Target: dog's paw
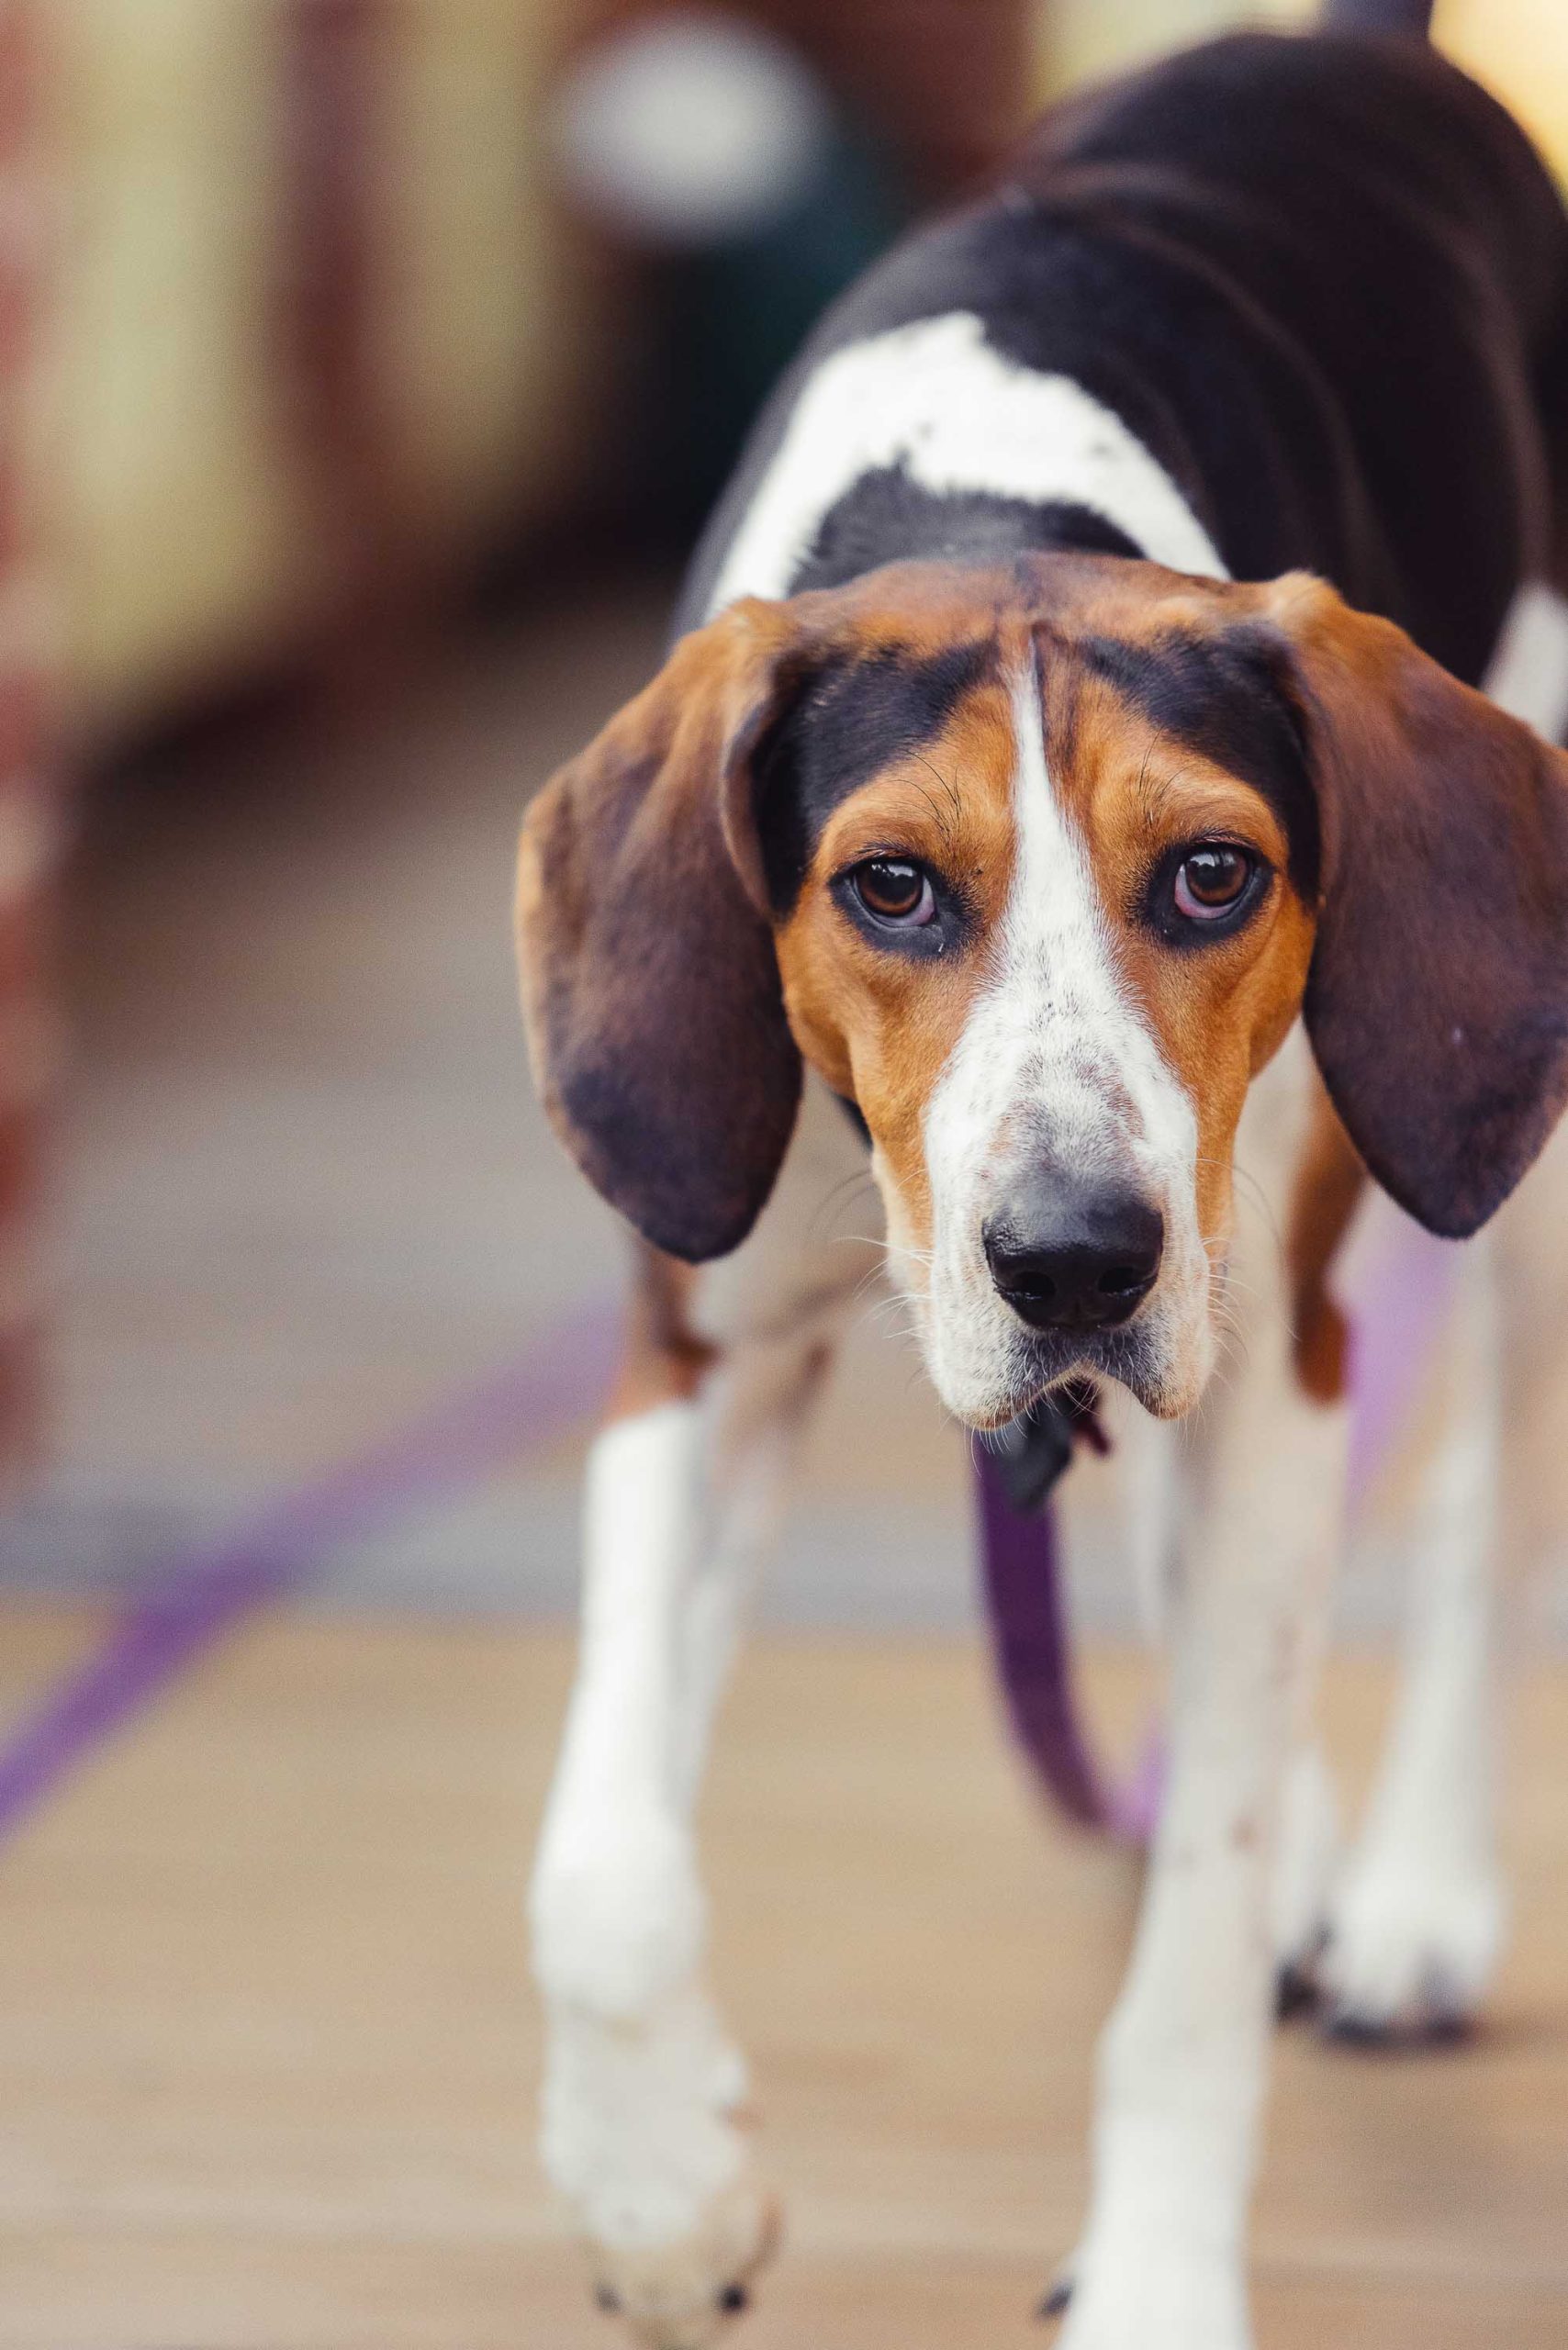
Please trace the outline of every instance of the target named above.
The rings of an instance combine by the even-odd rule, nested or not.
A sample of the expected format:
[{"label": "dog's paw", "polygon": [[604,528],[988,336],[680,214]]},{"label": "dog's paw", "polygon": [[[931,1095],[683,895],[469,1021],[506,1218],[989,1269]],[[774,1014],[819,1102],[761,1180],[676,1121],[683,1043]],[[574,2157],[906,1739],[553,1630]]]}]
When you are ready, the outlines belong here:
[{"label": "dog's paw", "polygon": [[1251,2350],[1244,2281],[1236,2264],[1216,2255],[1199,2254],[1173,2242],[1150,2241],[1148,2236],[1119,2249],[1108,2244],[1086,2251],[1067,2286],[1066,2316],[1058,2350]]},{"label": "dog's paw", "polygon": [[1036,2307],[1035,2314],[1042,2322],[1055,2322],[1066,2315],[1071,2304],[1075,2285],[1076,2263],[1076,2258],[1065,2264],[1054,2276]]},{"label": "dog's paw", "polygon": [[1475,2019],[1503,1944],[1506,1898],[1494,1869],[1450,1855],[1421,1862],[1415,1854],[1381,1852],[1374,1848],[1356,1862],[1331,1906],[1327,1940],[1315,1969],[1326,2031],[1346,2040],[1373,2044],[1439,2041],[1462,2036]]},{"label": "dog's paw", "polygon": [[623,2320],[634,2341],[652,2350],[706,2350],[750,2304],[756,2277],[775,2251],[781,2229],[778,2204],[748,2172],[743,2172],[709,2201],[688,2234],[667,2244],[627,2246],[589,2242],[594,2296],[600,2309]]},{"label": "dog's paw", "polygon": [[1330,1777],[1319,1748],[1308,1744],[1295,1753],[1283,1787],[1271,1908],[1271,1930],[1275,1953],[1279,2014],[1286,2018],[1315,2001],[1317,1961],[1326,1939],[1331,1889],[1339,1847],[1338,1810]]},{"label": "dog's paw", "polygon": [[778,2208],[752,2170],[748,2132],[737,2110],[745,2094],[745,2067],[700,1986],[689,1984],[662,1999],[649,2016],[631,2025],[554,2003],[549,2011],[541,2145],[545,2169],[570,2205],[589,2253],[597,2297],[653,2350],[701,2350],[748,2304],[752,2279],[779,2232]]}]

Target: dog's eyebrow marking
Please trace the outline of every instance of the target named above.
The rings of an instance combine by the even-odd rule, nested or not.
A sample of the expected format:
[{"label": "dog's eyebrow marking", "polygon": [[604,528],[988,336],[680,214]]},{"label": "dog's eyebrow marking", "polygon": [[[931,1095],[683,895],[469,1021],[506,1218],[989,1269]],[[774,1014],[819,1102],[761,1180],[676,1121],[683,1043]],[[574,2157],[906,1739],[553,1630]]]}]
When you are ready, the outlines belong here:
[{"label": "dog's eyebrow marking", "polygon": [[1282,672],[1282,654],[1266,632],[1240,625],[1209,635],[1172,631],[1146,644],[1102,635],[1078,640],[1072,649],[1090,672],[1106,681],[1159,731],[1247,782],[1263,797],[1279,818],[1289,844],[1289,878],[1305,902],[1315,903],[1318,889],[1320,848],[1317,806],[1305,744]]},{"label": "dog's eyebrow marking", "polygon": [[[936,737],[961,699],[991,674],[996,657],[994,643],[983,635],[921,655],[901,645],[835,654],[820,663],[753,755],[754,794],[764,869],[775,906],[782,915],[792,909],[823,827],[838,803],[873,776]],[[930,771],[953,805],[951,782],[932,767]],[[941,830],[948,830],[949,817],[933,798],[933,811]]]}]

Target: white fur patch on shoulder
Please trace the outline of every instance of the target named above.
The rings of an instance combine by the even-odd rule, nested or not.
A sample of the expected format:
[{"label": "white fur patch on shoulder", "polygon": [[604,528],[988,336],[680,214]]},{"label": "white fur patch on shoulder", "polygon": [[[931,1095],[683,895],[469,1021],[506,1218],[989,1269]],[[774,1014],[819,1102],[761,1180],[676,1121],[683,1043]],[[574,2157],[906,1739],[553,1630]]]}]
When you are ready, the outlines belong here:
[{"label": "white fur patch on shoulder", "polygon": [[1065,500],[1088,508],[1123,532],[1148,558],[1182,572],[1221,578],[1228,576],[1216,550],[1170,477],[1118,416],[1065,375],[1042,373],[1013,362],[988,345],[980,316],[961,310],[902,326],[834,352],[808,377],[779,446],[722,565],[711,605],[714,614],[743,595],[785,596],[829,509],[867,472],[902,464],[914,484],[935,495],[977,492],[1041,503]]},{"label": "white fur patch on shoulder", "polygon": [[1568,730],[1568,600],[1545,583],[1535,579],[1523,585],[1515,595],[1484,681],[1484,691],[1501,708],[1532,726],[1546,741],[1562,744]]}]

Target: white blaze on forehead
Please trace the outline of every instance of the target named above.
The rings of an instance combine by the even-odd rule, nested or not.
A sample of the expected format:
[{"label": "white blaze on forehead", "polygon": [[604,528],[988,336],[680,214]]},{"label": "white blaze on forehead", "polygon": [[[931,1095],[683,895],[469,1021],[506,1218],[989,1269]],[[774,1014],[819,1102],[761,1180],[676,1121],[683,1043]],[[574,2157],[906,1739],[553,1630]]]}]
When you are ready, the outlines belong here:
[{"label": "white blaze on forehead", "polygon": [[1040,504],[1060,501],[1086,507],[1114,525],[1149,559],[1187,573],[1223,578],[1227,575],[1216,550],[1168,475],[1117,415],[1070,377],[1022,366],[990,347],[979,315],[960,310],[901,327],[833,352],[808,376],[791,411],[784,435],[727,553],[713,593],[711,613],[744,595],[787,596],[826,513],[867,472],[901,466],[917,487],[937,496],[978,492]]},{"label": "white blaze on forehead", "polygon": [[926,1120],[927,1156],[935,1194],[946,1185],[967,1192],[984,1179],[1002,1188],[996,1147],[1004,1126],[1015,1133],[1010,1158],[1045,1150],[1065,1166],[1100,1165],[1109,1173],[1130,1152],[1144,1178],[1164,1193],[1183,1181],[1190,1192],[1197,1141],[1193,1107],[1132,1002],[1116,968],[1107,919],[1086,846],[1062,808],[1047,773],[1039,684],[1031,670],[1017,679],[1013,697],[1017,757],[1014,786],[1014,874],[996,949],[996,974],[976,1005],[932,1098]]}]

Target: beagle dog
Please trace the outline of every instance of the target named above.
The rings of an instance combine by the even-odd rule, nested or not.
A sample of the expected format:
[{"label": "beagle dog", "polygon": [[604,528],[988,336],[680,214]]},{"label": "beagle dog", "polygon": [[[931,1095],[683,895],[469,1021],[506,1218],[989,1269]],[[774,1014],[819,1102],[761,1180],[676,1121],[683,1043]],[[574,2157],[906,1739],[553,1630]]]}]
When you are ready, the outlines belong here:
[{"label": "beagle dog", "polygon": [[566,1147],[641,1237],[623,1375],[588,1461],[582,1660],[532,1887],[536,1965],[549,2020],[543,2155],[590,2240],[600,2297],[655,2350],[698,2350],[744,2305],[776,2225],[737,2120],[745,2071],[707,1993],[692,1804],[744,1582],[771,1536],[795,1441],[867,1263],[823,1238],[823,1201],[866,1145],[886,1218],[885,1259],[943,1403],[983,1437],[1074,1381],[1127,1389],[1134,1539],[1170,1572],[1173,1654],[1170,1771],[1131,1969],[1102,2049],[1091,2210],[1071,2272],[1069,2350],[1242,2350],[1249,2340],[1244,2244],[1278,1963],[1309,1959],[1348,2028],[1425,2030],[1469,2013],[1496,1948],[1501,1909],[1485,1800],[1484,1575],[1491,1539],[1497,1310],[1483,1239],[1463,1252],[1415,1677],[1364,1841],[1337,1888],[1308,1712],[1345,1484],[1344,1325],[1327,1284],[1367,1175],[1435,1234],[1476,1235],[1525,1175],[1568,1094],[1568,757],[1547,744],[1567,714],[1568,230],[1554,188],[1521,133],[1484,93],[1417,42],[1327,34],[1234,37],[1186,54],[1058,113],[977,200],[902,244],[827,316],[771,404],[696,559],[666,668],[533,802],[523,833],[519,907],[525,1013],[538,1084]]}]

